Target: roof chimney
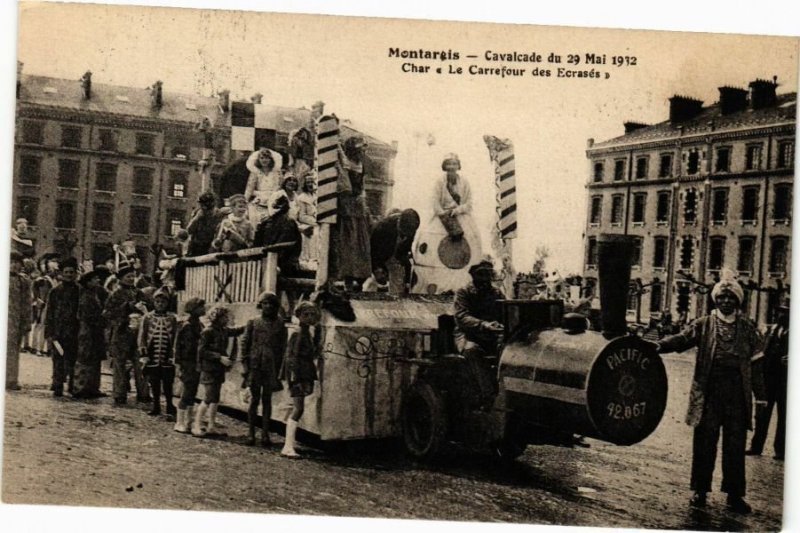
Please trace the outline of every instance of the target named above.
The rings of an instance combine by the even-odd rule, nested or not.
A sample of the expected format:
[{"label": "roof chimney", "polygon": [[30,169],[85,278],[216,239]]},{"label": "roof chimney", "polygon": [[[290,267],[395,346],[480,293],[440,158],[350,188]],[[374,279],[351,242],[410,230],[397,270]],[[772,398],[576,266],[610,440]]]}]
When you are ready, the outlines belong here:
[{"label": "roof chimney", "polygon": [[703,102],[701,100],[679,95],[675,95],[669,99],[670,105],[670,122],[674,123],[688,120],[698,115],[702,110],[702,106]]},{"label": "roof chimney", "polygon": [[777,81],[777,77],[774,77],[772,82],[761,79],[757,79],[749,83],[750,91],[750,98],[752,109],[760,109],[773,106],[776,104],[777,100],[776,95]]},{"label": "roof chimney", "polygon": [[255,104],[262,104],[263,94],[259,93],[257,93],[250,97],[251,102]]},{"label": "roof chimney", "polygon": [[321,101],[316,101],[312,106],[312,119],[316,119],[320,117],[324,114],[324,108],[325,104]]},{"label": "roof chimney", "polygon": [[639,129],[645,128],[649,126],[648,124],[638,122],[630,121],[624,122],[625,135],[635,131]]},{"label": "roof chimney", "polygon": [[719,93],[719,102],[721,113],[725,115],[741,111],[747,108],[747,101],[748,93],[746,90],[739,88],[727,86],[718,87]]},{"label": "roof chimney", "polygon": [[219,108],[222,113],[228,113],[230,106],[230,90],[224,89],[217,93],[218,99],[218,104]]},{"label": "roof chimney", "polygon": [[163,82],[159,80],[154,83],[150,88],[151,92],[151,105],[152,109],[156,110],[160,110],[163,105],[162,90]]},{"label": "roof chimney", "polygon": [[91,71],[87,70],[84,74],[82,78],[80,79],[81,85],[83,92],[83,98],[86,100],[90,100],[92,95],[91,88],[91,83],[92,85],[91,79],[92,75]]}]

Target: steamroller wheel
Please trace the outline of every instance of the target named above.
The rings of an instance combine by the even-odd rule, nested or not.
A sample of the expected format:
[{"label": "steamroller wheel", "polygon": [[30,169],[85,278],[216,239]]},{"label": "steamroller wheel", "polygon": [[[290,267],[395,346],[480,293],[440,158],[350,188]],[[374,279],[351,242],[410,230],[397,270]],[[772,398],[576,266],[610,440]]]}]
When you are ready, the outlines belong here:
[{"label": "steamroller wheel", "polygon": [[422,460],[430,460],[435,457],[446,437],[447,431],[447,421],[444,402],[439,393],[429,384],[425,382],[418,382],[407,391],[402,410],[402,418],[403,438],[406,450],[412,457]]}]

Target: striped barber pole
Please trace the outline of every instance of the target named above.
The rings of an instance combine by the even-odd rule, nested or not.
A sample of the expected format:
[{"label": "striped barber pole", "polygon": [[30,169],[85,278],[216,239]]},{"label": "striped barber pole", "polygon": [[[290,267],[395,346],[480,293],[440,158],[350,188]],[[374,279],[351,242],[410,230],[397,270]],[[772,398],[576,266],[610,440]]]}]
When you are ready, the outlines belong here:
[{"label": "striped barber pole", "polygon": [[317,199],[317,223],[322,224],[334,224],[338,221],[336,215],[337,209],[337,194],[339,134],[338,120],[333,116],[325,115],[319,118],[316,123],[315,164],[318,182]]},{"label": "striped barber pole", "polygon": [[495,164],[496,185],[498,190],[497,195],[498,228],[501,239],[512,239],[517,237],[517,215],[515,165],[513,143],[507,139],[501,140],[495,137],[486,135],[484,140],[490,153],[490,158]]}]

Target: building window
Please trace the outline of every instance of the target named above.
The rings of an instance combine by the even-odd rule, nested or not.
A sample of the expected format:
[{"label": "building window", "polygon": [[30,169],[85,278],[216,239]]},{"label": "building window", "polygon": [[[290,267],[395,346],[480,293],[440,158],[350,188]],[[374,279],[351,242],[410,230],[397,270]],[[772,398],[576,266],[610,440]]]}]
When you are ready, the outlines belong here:
[{"label": "building window", "polygon": [[666,254],[668,238],[664,237],[654,237],[654,243],[653,266],[655,268],[666,268]]},{"label": "building window", "polygon": [[58,180],[58,187],[77,189],[79,186],[79,176],[80,162],[79,160],[65,159],[60,159],[58,162],[59,169]]},{"label": "building window", "polygon": [[61,147],[77,148],[81,148],[82,128],[78,126],[61,126]]},{"label": "building window", "polygon": [[716,224],[724,224],[727,218],[728,198],[728,188],[718,188],[713,190],[712,222]]},{"label": "building window", "polygon": [[591,201],[590,224],[595,225],[599,225],[602,220],[602,196],[593,196]]},{"label": "building window", "polygon": [[716,162],[715,168],[716,172],[730,172],[730,158],[731,150],[728,146],[723,148],[718,148],[716,152],[717,157]]},{"label": "building window", "polygon": [[785,141],[778,144],[778,151],[777,168],[791,168],[794,164],[794,143],[791,141]]},{"label": "building window", "polygon": [[104,151],[117,151],[117,132],[113,130],[109,129],[99,129],[99,139],[100,143],[99,150]]},{"label": "building window", "polygon": [[148,167],[134,167],[132,189],[133,194],[146,195],[152,195],[153,179],[153,169]]},{"label": "building window", "polygon": [[172,148],[171,153],[172,158],[188,158],[190,149],[187,140],[178,140]]},{"label": "building window", "polygon": [[662,284],[657,282],[650,286],[650,306],[649,311],[652,313],[656,313],[660,312],[662,308],[663,288]]},{"label": "building window", "polygon": [[792,188],[791,184],[783,183],[774,185],[773,220],[780,221],[785,221],[789,220],[791,216]]},{"label": "building window", "polygon": [[698,150],[693,150],[688,153],[687,168],[687,174],[691,175],[699,173],[700,154]]},{"label": "building window", "polygon": [[633,238],[632,266],[636,266],[641,267],[642,261],[642,238]]},{"label": "building window", "polygon": [[647,193],[636,193],[633,198],[634,202],[633,203],[632,222],[636,224],[643,224],[645,221],[646,201],[647,197]]},{"label": "building window", "polygon": [[71,202],[60,201],[56,203],[56,228],[74,229],[76,225],[75,220],[75,204]]},{"label": "building window", "polygon": [[737,261],[737,271],[744,273],[752,273],[753,269],[754,260],[755,238],[751,237],[739,237],[739,253]]},{"label": "building window", "polygon": [[769,272],[775,274],[785,274],[787,262],[787,239],[783,237],[774,237],[771,241],[771,246],[769,266]]},{"label": "building window", "polygon": [[130,210],[130,216],[129,233],[134,234],[145,235],[149,234],[150,210],[148,207],[138,206],[132,206]]},{"label": "building window", "polygon": [[635,312],[637,310],[640,297],[639,287],[637,281],[630,281],[629,288],[627,298],[627,303],[626,307],[627,311],[631,312]]},{"label": "building window", "polygon": [[761,152],[761,145],[749,145],[746,149],[746,159],[745,164],[746,170],[757,170],[760,168]]},{"label": "building window", "polygon": [[604,177],[604,164],[601,162],[596,162],[594,165],[593,182],[602,182]]},{"label": "building window", "polygon": [[113,231],[114,211],[114,205],[107,203],[94,203],[94,214],[92,228],[92,230],[109,232]]},{"label": "building window", "polygon": [[625,166],[625,160],[616,160],[614,168],[614,181],[620,181],[624,180]]},{"label": "building window", "polygon": [[19,184],[39,185],[41,178],[41,158],[32,156],[22,156],[20,161]]},{"label": "building window", "polygon": [[96,167],[96,171],[95,190],[111,192],[116,191],[117,165],[108,163],[98,163]]},{"label": "building window", "polygon": [[697,217],[697,191],[692,188],[685,190],[684,197],[684,222],[687,224],[695,224]]},{"label": "building window", "polygon": [[685,237],[681,240],[680,251],[680,268],[684,270],[691,270],[694,257],[694,240],[690,237]]},{"label": "building window", "polygon": [[170,170],[169,174],[170,176],[170,196],[177,198],[185,198],[187,195],[188,175],[189,173],[185,171]]},{"label": "building window", "polygon": [[44,124],[41,122],[25,120],[22,125],[22,142],[32,144],[43,144],[44,132]]},{"label": "building window", "polygon": [[143,155],[155,155],[155,135],[151,134],[141,133],[136,133],[135,148],[135,153]]},{"label": "building window", "polygon": [[639,157],[636,161],[636,179],[646,179],[648,172],[648,157]]},{"label": "building window", "polygon": [[658,191],[657,206],[656,221],[663,223],[668,222],[669,218],[671,198],[671,192],[667,191]]},{"label": "building window", "polygon": [[597,241],[595,237],[588,238],[587,251],[587,267],[596,267],[598,260],[598,248]]},{"label": "building window", "polygon": [[745,187],[743,190],[742,215],[742,222],[755,223],[757,218],[759,191],[759,187]]},{"label": "building window", "polygon": [[712,237],[710,240],[708,266],[709,270],[720,270],[724,264],[725,241],[726,243],[725,237]]},{"label": "building window", "polygon": [[662,178],[671,176],[672,172],[672,154],[663,154],[660,156],[659,173],[659,177],[663,177]]},{"label": "building window", "polygon": [[26,218],[30,226],[36,226],[37,224],[38,210],[39,198],[21,196],[17,198],[17,214],[16,218]]},{"label": "building window", "polygon": [[623,195],[613,195],[612,198],[611,221],[612,224],[621,225],[623,220]]},{"label": "building window", "polygon": [[167,236],[175,236],[177,232],[184,228],[184,221],[186,216],[185,211],[181,210],[167,210]]}]

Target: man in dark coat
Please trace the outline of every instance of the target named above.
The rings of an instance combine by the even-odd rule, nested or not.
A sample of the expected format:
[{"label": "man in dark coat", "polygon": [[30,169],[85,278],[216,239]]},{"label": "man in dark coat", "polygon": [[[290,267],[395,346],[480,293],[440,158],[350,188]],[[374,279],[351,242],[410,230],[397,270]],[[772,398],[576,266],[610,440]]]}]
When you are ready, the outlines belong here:
[{"label": "man in dark coat", "polygon": [[741,514],[748,514],[752,510],[743,498],[746,488],[745,471],[745,451],[747,431],[750,427],[753,387],[753,360],[760,354],[762,342],[755,324],[738,310],[743,298],[743,289],[732,277],[723,275],[723,279],[713,287],[712,297],[716,307],[710,315],[699,318],[678,334],[664,339],[658,343],[660,353],[678,352],[697,347],[697,352],[686,423],[694,427],[692,467],[690,486],[694,493],[690,503],[695,507],[705,507],[706,495],[710,491],[720,432],[723,431],[722,468],[723,472],[722,491],[727,493],[727,505],[731,511]]},{"label": "man in dark coat", "polygon": [[212,243],[216,236],[218,226],[226,215],[226,211],[216,207],[216,198],[212,192],[206,191],[200,195],[198,202],[200,206],[188,224],[186,230],[190,237],[187,254],[189,257],[204,255],[210,253]]},{"label": "man in dark coat", "polygon": [[49,292],[46,306],[45,329],[44,334],[47,346],[53,363],[52,384],[52,389],[56,397],[62,396],[64,383],[68,383],[68,392],[73,393],[74,368],[77,355],[79,327],[78,313],[80,293],[80,288],[76,281],[78,264],[75,258],[70,257],[61,262],[61,282]]},{"label": "man in dark coat", "polygon": [[777,404],[777,426],[773,446],[776,460],[783,460],[785,451],[786,408],[787,392],[788,366],[789,318],[789,301],[788,296],[778,309],[777,322],[770,327],[765,338],[764,357],[760,361],[763,370],[765,390],[765,404],[757,405],[755,429],[747,455],[758,455],[762,453],[768,430],[773,409]]},{"label": "man in dark coat", "polygon": [[20,390],[18,381],[19,369],[19,354],[21,342],[30,329],[31,325],[31,293],[30,282],[22,272],[23,260],[23,254],[12,250],[10,260],[9,301],[9,310],[7,336],[6,367],[6,390]]},{"label": "man in dark coat", "polygon": [[496,381],[493,376],[491,366],[486,360],[488,356],[498,356],[498,346],[504,329],[501,323],[502,315],[500,302],[504,297],[503,293],[492,285],[494,275],[493,264],[489,261],[482,261],[469,269],[473,281],[457,291],[455,296],[456,344],[464,357],[473,382],[472,407],[489,407],[496,392]]},{"label": "man in dark coat", "polygon": [[[420,224],[419,214],[412,209],[408,209],[391,213],[377,223],[370,234],[370,247],[372,271],[380,267],[386,268],[390,279],[390,293],[407,292],[410,287],[411,264],[410,260],[412,244],[417,230]],[[400,277],[394,273],[398,270],[390,267],[394,261],[402,268],[402,279],[396,279]]]}]

